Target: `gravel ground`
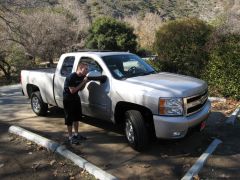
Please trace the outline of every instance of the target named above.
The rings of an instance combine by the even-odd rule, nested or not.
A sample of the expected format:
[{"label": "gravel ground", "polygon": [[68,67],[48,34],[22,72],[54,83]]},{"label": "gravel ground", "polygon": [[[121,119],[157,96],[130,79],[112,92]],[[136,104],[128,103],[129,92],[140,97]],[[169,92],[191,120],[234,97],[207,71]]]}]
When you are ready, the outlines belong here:
[{"label": "gravel ground", "polygon": [[7,132],[9,126],[0,123],[0,175],[1,179],[7,180],[14,179],[33,180],[38,179],[69,179],[73,180],[76,179],[91,180],[95,180],[95,178],[82,169],[75,165],[70,161],[58,155],[48,151],[46,148],[39,146],[18,136],[12,135]]}]

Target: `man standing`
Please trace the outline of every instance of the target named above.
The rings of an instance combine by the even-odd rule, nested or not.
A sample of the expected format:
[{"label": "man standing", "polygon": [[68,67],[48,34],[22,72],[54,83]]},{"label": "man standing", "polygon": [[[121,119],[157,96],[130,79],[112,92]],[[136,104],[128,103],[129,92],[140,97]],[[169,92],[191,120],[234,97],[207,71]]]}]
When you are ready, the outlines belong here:
[{"label": "man standing", "polygon": [[[65,125],[67,125],[68,134],[70,143],[74,144],[78,144],[80,140],[84,140],[87,139],[79,134],[78,133],[78,128],[80,119],[81,120],[82,116],[81,101],[77,91],[79,91],[83,90],[85,86],[88,81],[86,75],[88,72],[88,65],[83,63],[79,63],[77,69],[77,71],[69,75],[66,79],[64,85],[63,96],[63,100],[65,119]],[[74,135],[72,131],[72,126],[74,127],[74,133],[75,131]]]}]

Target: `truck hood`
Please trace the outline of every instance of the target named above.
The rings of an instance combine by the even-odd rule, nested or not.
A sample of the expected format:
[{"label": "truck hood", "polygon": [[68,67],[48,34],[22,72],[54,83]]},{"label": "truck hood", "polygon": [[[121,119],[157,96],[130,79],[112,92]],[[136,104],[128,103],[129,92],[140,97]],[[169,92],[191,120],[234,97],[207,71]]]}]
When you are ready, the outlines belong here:
[{"label": "truck hood", "polygon": [[133,86],[137,85],[142,87],[138,89],[140,89],[144,91],[156,95],[160,95],[161,93],[161,97],[187,97],[195,95],[201,93],[207,89],[207,83],[202,80],[195,78],[187,76],[177,74],[169,73],[162,72],[162,73],[146,75],[147,76],[140,76],[126,79],[126,83],[127,81],[130,89],[132,83]]}]

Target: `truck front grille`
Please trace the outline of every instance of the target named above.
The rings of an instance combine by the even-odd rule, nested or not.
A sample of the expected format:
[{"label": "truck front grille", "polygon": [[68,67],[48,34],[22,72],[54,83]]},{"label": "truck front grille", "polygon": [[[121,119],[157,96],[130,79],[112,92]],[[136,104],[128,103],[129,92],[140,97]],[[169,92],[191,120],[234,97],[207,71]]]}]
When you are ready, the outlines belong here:
[{"label": "truck front grille", "polygon": [[202,93],[191,97],[184,98],[184,103],[185,115],[188,116],[197,112],[200,111],[207,101],[208,97],[208,92],[207,90]]}]

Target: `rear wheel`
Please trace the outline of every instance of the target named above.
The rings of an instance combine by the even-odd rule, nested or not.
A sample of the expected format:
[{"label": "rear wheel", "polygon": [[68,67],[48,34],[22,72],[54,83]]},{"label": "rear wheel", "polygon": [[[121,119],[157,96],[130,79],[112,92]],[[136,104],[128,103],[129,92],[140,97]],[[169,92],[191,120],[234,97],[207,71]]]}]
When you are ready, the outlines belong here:
[{"label": "rear wheel", "polygon": [[142,115],[139,111],[134,110],[130,110],[125,113],[125,134],[127,139],[129,143],[135,150],[140,151],[146,150],[147,146],[148,148],[149,141],[149,137],[146,125],[145,124],[144,119]]},{"label": "rear wheel", "polygon": [[46,115],[48,109],[48,105],[47,104],[43,102],[41,95],[39,91],[35,91],[37,92],[32,93],[31,98],[31,105],[33,112],[39,116],[43,116]]}]

